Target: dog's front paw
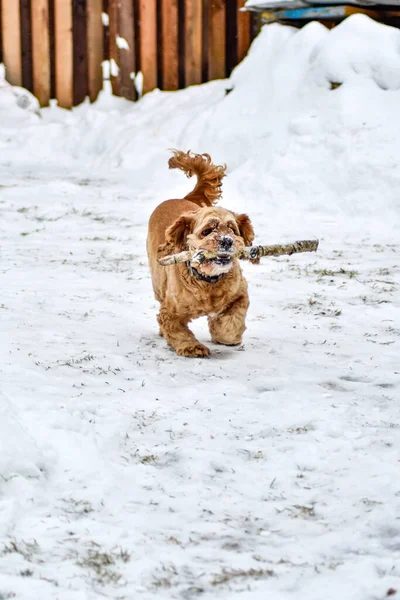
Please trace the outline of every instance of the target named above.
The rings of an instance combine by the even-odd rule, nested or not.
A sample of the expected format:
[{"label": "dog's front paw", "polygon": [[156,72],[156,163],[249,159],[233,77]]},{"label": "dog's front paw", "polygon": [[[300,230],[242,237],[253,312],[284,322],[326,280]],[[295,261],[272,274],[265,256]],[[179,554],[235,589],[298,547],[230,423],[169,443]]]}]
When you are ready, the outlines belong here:
[{"label": "dog's front paw", "polygon": [[218,344],[228,346],[237,346],[241,344],[242,342],[242,336],[233,334],[229,336],[225,335],[221,335],[219,336],[213,335],[211,336],[211,340],[214,344]]},{"label": "dog's front paw", "polygon": [[193,344],[188,344],[177,349],[176,353],[180,356],[195,358],[200,358],[209,357],[210,353],[209,349],[205,346],[199,343],[191,343]]},{"label": "dog's front paw", "polygon": [[224,341],[213,338],[212,341],[213,343],[221,345],[230,346],[232,347],[241,345],[242,341],[236,341],[224,340]]}]

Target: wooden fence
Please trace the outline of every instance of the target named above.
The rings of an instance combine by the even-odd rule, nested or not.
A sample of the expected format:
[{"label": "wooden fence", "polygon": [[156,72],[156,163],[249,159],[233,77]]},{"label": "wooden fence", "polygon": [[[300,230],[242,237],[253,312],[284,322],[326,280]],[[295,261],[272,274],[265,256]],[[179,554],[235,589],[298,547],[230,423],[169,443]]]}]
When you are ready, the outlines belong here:
[{"label": "wooden fence", "polygon": [[143,94],[157,87],[164,90],[174,90],[213,79],[227,77],[233,68],[246,54],[252,37],[252,15],[239,10],[246,0],[0,0],[0,61],[5,63],[8,82],[24,86],[37,96],[42,106],[48,105],[50,98],[56,98],[60,106],[69,108],[82,102],[87,96],[94,102],[103,85],[102,62],[109,59],[111,67],[111,82],[113,93],[135,101],[137,94],[133,79],[139,71],[143,77]]}]

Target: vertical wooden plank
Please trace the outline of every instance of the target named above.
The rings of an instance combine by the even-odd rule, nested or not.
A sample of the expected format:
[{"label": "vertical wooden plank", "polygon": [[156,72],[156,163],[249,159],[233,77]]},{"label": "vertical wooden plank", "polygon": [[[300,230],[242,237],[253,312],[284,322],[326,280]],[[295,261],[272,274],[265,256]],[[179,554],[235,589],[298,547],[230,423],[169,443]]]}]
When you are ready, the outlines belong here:
[{"label": "vertical wooden plank", "polygon": [[[103,60],[109,60],[109,25],[104,23],[102,17],[103,27],[103,50],[104,54],[103,56]],[[102,4],[103,6],[103,12],[105,16],[105,18],[109,18],[109,0],[103,0]]]},{"label": "vertical wooden plank", "polygon": [[91,103],[95,101],[103,86],[102,67],[103,55],[104,51],[103,44],[103,31],[102,16],[103,0],[87,0],[87,48],[88,70],[88,92]]},{"label": "vertical wooden plank", "polygon": [[49,13],[48,0],[36,0],[31,4],[32,20],[32,51],[33,73],[33,87],[34,93],[42,106],[48,106],[50,97],[50,55],[49,32]]},{"label": "vertical wooden plank", "polygon": [[140,0],[133,0],[134,12],[134,28],[135,50],[135,73],[139,72],[141,62],[141,58],[140,53],[141,49],[140,44]]},{"label": "vertical wooden plank", "polygon": [[50,98],[56,98],[56,89],[55,48],[55,15],[54,17],[55,9],[55,4],[56,0],[49,0],[49,37],[50,59]]},{"label": "vertical wooden plank", "polygon": [[162,37],[161,33],[162,33],[162,14],[161,8],[162,4],[162,0],[156,0],[156,25],[157,39],[156,43],[157,51],[157,87],[162,90]]},{"label": "vertical wooden plank", "polygon": [[161,26],[162,80],[162,89],[167,90],[175,90],[179,88],[178,71],[179,52],[178,43],[178,0],[161,0]]},{"label": "vertical wooden plank", "polygon": [[133,0],[119,0],[119,22],[118,20],[119,29],[118,33],[120,41],[119,55],[120,77],[120,95],[132,101],[136,99],[136,92],[132,76],[136,69],[135,58],[134,16],[134,7]]},{"label": "vertical wooden plank", "polygon": [[185,85],[185,70],[186,66],[185,55],[185,4],[186,0],[178,0],[178,51],[179,55],[178,64],[178,82],[179,88],[183,88]]},{"label": "vertical wooden plank", "polygon": [[20,0],[20,10],[21,32],[21,48],[22,70],[22,86],[32,92],[33,92],[32,53],[31,17],[30,4],[30,0]]},{"label": "vertical wooden plank", "polygon": [[[239,10],[238,17],[237,42],[237,52],[238,62],[241,62],[246,55],[251,43],[250,24],[250,15],[249,11],[243,11]],[[244,7],[246,0],[238,0],[238,7],[239,9]]]},{"label": "vertical wooden plank", "polygon": [[84,101],[88,93],[87,63],[86,44],[87,40],[86,25],[86,0],[73,0],[72,5],[73,10],[72,15],[73,23],[72,27],[73,37],[73,104],[77,105]]},{"label": "vertical wooden plank", "polygon": [[211,0],[209,10],[209,69],[208,74],[210,80],[216,79],[225,78],[226,74],[226,13],[225,0]]},{"label": "vertical wooden plank", "polygon": [[237,25],[238,11],[237,0],[231,0],[226,3],[226,76],[229,77],[233,69],[237,64]]},{"label": "vertical wooden plank", "polygon": [[73,104],[73,59],[72,36],[72,0],[56,0],[54,7],[55,47],[55,91],[59,106],[63,108],[72,108]]},{"label": "vertical wooden plank", "polygon": [[184,13],[184,47],[185,69],[185,85],[187,86],[202,83],[202,40],[203,8],[201,0],[185,0]]},{"label": "vertical wooden plank", "polygon": [[119,96],[120,94],[120,81],[119,58],[119,53],[117,43],[119,13],[118,8],[119,0],[109,0],[108,12],[109,18],[109,49],[110,71],[110,80],[113,94]]},{"label": "vertical wooden plank", "polygon": [[206,82],[209,80],[208,75],[208,57],[209,37],[208,20],[209,4],[209,0],[202,0],[203,7],[202,10],[203,17],[202,30],[202,82]]},{"label": "vertical wooden plank", "polygon": [[149,92],[157,87],[157,18],[156,12],[157,4],[156,0],[140,0],[139,16],[140,22],[140,69],[143,75],[143,93]]},{"label": "vertical wooden plank", "polygon": [[13,85],[22,86],[22,80],[21,45],[20,20],[20,0],[2,0],[1,8],[3,60],[6,68],[6,76],[8,81]]}]

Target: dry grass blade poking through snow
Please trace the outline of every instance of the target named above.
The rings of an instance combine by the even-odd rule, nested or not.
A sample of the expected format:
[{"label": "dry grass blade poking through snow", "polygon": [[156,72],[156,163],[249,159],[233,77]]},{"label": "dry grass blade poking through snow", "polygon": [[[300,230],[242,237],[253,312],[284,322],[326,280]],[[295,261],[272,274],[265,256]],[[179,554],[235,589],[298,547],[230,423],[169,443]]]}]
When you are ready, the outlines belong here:
[{"label": "dry grass blade poking through snow", "polygon": [[[243,259],[249,259],[254,260],[261,257],[270,256],[290,255],[297,253],[317,251],[320,240],[301,240],[291,244],[281,245],[278,244],[274,245],[258,246],[248,247],[238,253],[236,258]],[[216,254],[212,254],[208,251],[204,250],[199,250],[195,252],[189,251],[184,251],[177,254],[169,255],[157,260],[161,266],[167,266],[184,262],[189,261],[193,264],[200,264],[206,259],[214,258]]]}]

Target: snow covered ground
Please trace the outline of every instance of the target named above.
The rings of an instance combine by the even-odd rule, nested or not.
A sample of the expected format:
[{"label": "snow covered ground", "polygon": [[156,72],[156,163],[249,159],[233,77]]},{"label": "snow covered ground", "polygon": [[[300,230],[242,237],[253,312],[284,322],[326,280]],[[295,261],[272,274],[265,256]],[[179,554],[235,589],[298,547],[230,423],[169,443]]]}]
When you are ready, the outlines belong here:
[{"label": "snow covered ground", "polygon": [[[0,597],[39,600],[214,598],[249,600],[377,600],[400,593],[400,316],[400,169],[400,32],[356,15],[331,32],[314,23],[299,31],[274,25],[265,29],[230,79],[175,93],[154,92],[135,105],[103,95],[94,106],[83,105],[70,113],[53,107],[36,115],[36,106],[21,108],[10,88],[0,88],[0,212],[1,255],[0,342]],[[213,347],[209,360],[178,359],[157,335],[156,312],[145,255],[146,224],[150,213],[159,201],[184,194],[194,183],[167,169],[169,147],[209,152],[229,167],[222,205],[251,214],[259,243],[282,242],[317,236],[321,241],[319,253],[264,260],[260,266],[243,265],[249,283],[251,302],[243,348]],[[205,322],[193,324],[201,340],[209,343]]]}]

